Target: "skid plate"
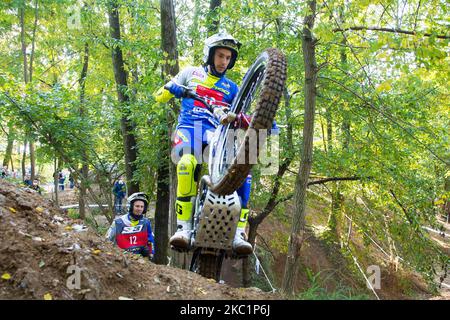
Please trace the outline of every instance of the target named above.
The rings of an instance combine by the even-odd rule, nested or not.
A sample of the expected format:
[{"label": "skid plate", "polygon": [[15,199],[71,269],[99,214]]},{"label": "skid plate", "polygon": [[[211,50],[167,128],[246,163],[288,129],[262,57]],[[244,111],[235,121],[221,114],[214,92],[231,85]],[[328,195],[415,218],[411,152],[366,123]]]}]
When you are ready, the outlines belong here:
[{"label": "skid plate", "polygon": [[208,190],[207,194],[206,194],[202,211],[200,215],[199,222],[195,238],[195,246],[198,247],[214,248],[218,249],[231,250],[233,241],[240,216],[241,210],[240,200],[236,192],[230,195],[222,196],[216,194]]}]

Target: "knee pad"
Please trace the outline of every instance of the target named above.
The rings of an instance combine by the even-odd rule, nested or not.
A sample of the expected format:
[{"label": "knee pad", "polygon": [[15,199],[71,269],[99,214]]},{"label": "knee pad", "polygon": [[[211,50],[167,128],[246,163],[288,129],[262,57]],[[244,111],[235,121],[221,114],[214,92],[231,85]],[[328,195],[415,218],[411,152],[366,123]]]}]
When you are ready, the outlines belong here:
[{"label": "knee pad", "polygon": [[194,178],[195,172],[197,165],[197,161],[194,155],[190,154],[184,154],[181,158],[177,165],[177,175],[178,179],[177,192],[177,197],[188,197],[196,195],[196,183]]},{"label": "knee pad", "polygon": [[180,222],[178,221],[190,222],[192,217],[193,202],[189,201],[182,201],[177,199],[176,201],[176,205],[177,221]]}]

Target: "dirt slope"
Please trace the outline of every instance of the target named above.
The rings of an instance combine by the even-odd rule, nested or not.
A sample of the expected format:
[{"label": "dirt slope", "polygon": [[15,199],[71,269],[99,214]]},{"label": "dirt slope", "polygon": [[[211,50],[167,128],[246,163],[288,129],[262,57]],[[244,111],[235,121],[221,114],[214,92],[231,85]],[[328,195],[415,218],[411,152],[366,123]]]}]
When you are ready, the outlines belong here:
[{"label": "dirt slope", "polygon": [[[0,180],[0,299],[122,299],[126,298],[139,299],[180,299],[199,300],[203,299],[258,300],[281,299],[279,295],[263,292],[257,288],[239,289],[220,284],[187,271],[154,264],[144,259],[123,252],[91,230],[79,231],[77,225],[82,223],[64,216],[60,210],[32,190],[18,187]],[[77,287],[77,273],[81,281]]]}]

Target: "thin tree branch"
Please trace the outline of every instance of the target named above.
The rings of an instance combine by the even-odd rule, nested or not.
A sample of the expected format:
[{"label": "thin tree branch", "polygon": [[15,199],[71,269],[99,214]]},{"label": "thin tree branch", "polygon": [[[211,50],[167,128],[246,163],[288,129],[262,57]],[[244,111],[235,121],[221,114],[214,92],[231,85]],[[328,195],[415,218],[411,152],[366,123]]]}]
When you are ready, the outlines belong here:
[{"label": "thin tree branch", "polygon": [[[333,181],[352,181],[361,180],[361,177],[333,177],[331,178],[327,178],[319,180],[313,181],[308,182],[307,185],[308,187],[312,185],[323,184]],[[273,208],[274,208],[279,204],[286,201],[291,200],[294,195],[295,194],[291,193],[290,194],[275,201]],[[366,179],[370,179],[373,177],[366,177]]]},{"label": "thin tree branch", "polygon": [[265,247],[265,248],[262,246],[258,246],[263,249],[264,249],[268,252],[270,253],[274,260],[275,260],[275,256],[273,252],[270,250],[270,246],[269,245],[262,235],[258,232],[256,233],[258,238],[259,239],[260,239],[264,245]]},{"label": "thin tree branch", "polygon": [[[352,26],[354,27],[342,28],[337,28],[333,29],[333,32],[342,32],[351,30],[355,31],[362,30],[379,31],[383,32],[398,33],[412,35],[422,35],[428,37],[435,36],[431,33],[427,33],[421,34],[415,31],[411,31],[394,28],[373,27],[357,26]],[[450,35],[436,35],[435,34],[436,38],[443,39],[450,39]]]},{"label": "thin tree branch", "polygon": [[417,26],[418,17],[419,13],[419,10],[421,5],[421,1],[419,1],[416,11],[415,16],[414,26],[414,30],[416,30]]},{"label": "thin tree branch", "polygon": [[0,124],[0,129],[4,132],[7,137],[9,136],[8,132],[7,132],[1,123]]},{"label": "thin tree branch", "polygon": [[[360,177],[354,176],[356,177],[335,177],[327,178],[309,182],[308,183],[307,185],[309,186],[318,184],[322,184],[333,181],[354,181],[361,180],[361,177]],[[364,179],[369,179],[372,177],[367,177]]]},{"label": "thin tree branch", "polygon": [[413,225],[413,222],[408,212],[401,202],[399,200],[391,188],[389,191],[392,196],[397,204],[401,208],[405,215],[405,216],[411,225]]}]

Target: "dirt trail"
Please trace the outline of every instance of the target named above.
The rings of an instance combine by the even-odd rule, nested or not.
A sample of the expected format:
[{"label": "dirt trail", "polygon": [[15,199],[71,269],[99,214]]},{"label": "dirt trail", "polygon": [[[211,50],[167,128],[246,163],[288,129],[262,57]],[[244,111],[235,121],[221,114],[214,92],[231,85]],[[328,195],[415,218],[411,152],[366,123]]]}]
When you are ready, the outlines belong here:
[{"label": "dirt trail", "polygon": [[16,186],[0,180],[0,299],[122,299],[126,298],[139,299],[185,299],[194,300],[209,299],[264,300],[281,299],[280,295],[263,292],[257,288],[239,289],[217,283],[190,272],[166,266],[156,265],[147,260],[123,252],[91,230],[83,230],[79,229],[82,222],[68,218],[48,200],[43,198],[32,190]]}]

